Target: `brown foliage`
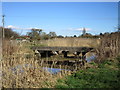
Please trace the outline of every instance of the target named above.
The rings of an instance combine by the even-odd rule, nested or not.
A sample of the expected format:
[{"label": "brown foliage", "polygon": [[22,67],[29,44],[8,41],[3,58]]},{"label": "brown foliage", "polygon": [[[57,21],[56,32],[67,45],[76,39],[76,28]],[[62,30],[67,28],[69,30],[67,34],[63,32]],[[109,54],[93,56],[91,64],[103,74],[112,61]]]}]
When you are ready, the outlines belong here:
[{"label": "brown foliage", "polygon": [[[19,37],[19,34],[16,32],[12,31],[12,29],[8,28],[4,28],[5,37],[5,38],[9,39],[10,38],[15,38]],[[2,32],[2,28],[3,29],[1,26],[0,28],[0,32]],[[1,35],[2,35],[3,34],[1,34]]]},{"label": "brown foliage", "polygon": [[17,51],[18,49],[17,43],[16,45],[14,42],[13,42],[9,40],[4,40],[3,43],[3,48],[2,46],[3,52],[3,56],[7,56],[11,55]]},{"label": "brown foliage", "polygon": [[[4,55],[3,59],[0,64],[2,65],[2,72],[1,76],[2,80],[1,79],[2,87],[5,88],[53,88],[56,83],[57,79],[64,77],[64,76],[68,74],[67,73],[66,71],[65,74],[61,74],[62,72],[59,73],[55,75],[53,75],[44,69],[43,68],[44,63],[39,63],[37,59],[35,59],[34,54],[33,56],[32,51],[25,47],[24,43],[15,43],[14,41],[4,40],[3,45],[3,55]],[[30,58],[26,58],[26,54],[31,56]]]},{"label": "brown foliage", "polygon": [[99,48],[97,50],[98,58],[99,56],[98,60],[101,61],[106,58],[115,57],[120,53],[120,32],[114,32],[116,33],[106,34],[102,35],[101,38],[101,42]]}]

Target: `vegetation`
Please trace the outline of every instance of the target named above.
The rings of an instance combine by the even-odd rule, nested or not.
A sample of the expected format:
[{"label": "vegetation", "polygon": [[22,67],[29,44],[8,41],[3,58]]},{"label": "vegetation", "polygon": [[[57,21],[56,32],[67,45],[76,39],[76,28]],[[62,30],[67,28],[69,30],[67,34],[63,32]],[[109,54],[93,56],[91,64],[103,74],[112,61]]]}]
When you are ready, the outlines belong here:
[{"label": "vegetation", "polygon": [[112,60],[111,59],[109,60],[105,60],[103,63],[99,64],[98,63],[98,68],[90,68],[85,70],[81,70],[77,72],[72,75],[68,76],[63,79],[59,79],[57,85],[54,87],[59,88],[120,88],[120,71],[119,73],[120,65],[120,56],[118,56],[118,57]]},{"label": "vegetation", "polygon": [[96,38],[100,38],[100,36],[98,35],[93,35],[89,33],[86,33],[84,36],[83,34],[78,37],[85,38],[94,38],[92,39]]},{"label": "vegetation", "polygon": [[[29,43],[16,43],[6,40],[3,43],[3,57],[1,61],[2,69],[2,77],[1,75],[2,81],[2,87],[5,88],[53,88],[56,82],[56,80],[62,77],[63,77],[69,73],[67,72],[65,72],[64,75],[60,73],[56,74],[58,75],[53,75],[49,72],[47,70],[43,69],[44,63],[39,63],[38,60],[34,54],[34,52],[28,47]],[[41,60],[42,62],[42,59],[38,59]],[[52,69],[52,64],[51,67]]]},{"label": "vegetation", "polygon": [[[32,30],[26,37],[24,36],[20,36],[15,32],[10,29],[5,29],[5,34],[6,38],[3,43],[3,53],[2,67],[2,86],[5,88],[50,88],[54,87],[59,88],[120,88],[120,70],[119,72],[120,66],[120,56],[116,57],[118,58],[113,58],[117,56],[120,51],[120,34],[119,32],[102,34],[101,32],[99,36],[95,36],[87,33],[78,37],[75,35],[73,37],[69,37],[57,36],[55,32],[51,32],[47,34],[44,32],[42,32],[42,29],[32,29]],[[97,62],[86,63],[84,67],[82,67],[80,71],[75,72],[71,75],[67,76],[65,76],[71,73],[63,72],[58,73],[57,75],[53,75],[48,72],[47,72],[42,69],[44,64],[45,63],[40,63],[38,62],[38,58],[35,57],[34,52],[29,48],[34,45],[39,46],[55,46],[80,47],[93,47],[97,50],[96,51],[98,57],[96,61]],[[31,37],[29,38],[34,42],[20,42],[16,40],[10,40],[13,39],[17,39],[15,38],[20,37],[24,39]],[[55,60],[60,59],[58,57],[54,58],[54,57],[50,58]],[[40,61],[44,60],[39,58]],[[51,60],[48,57],[47,60]],[[16,67],[21,67],[19,68],[14,68]],[[51,67],[52,69],[52,64]]]},{"label": "vegetation", "polygon": [[111,33],[106,33],[102,35],[101,35],[100,39],[101,37],[100,42],[100,43],[98,47],[97,49],[96,47],[96,52],[98,56],[99,57],[97,61],[100,62],[101,62],[107,58],[109,58],[116,57],[120,52],[120,32],[115,32]]},{"label": "vegetation", "polygon": [[[13,31],[11,30],[13,29],[8,28],[4,28],[5,34],[5,38],[8,39],[14,39],[20,36],[19,34]],[[2,27],[0,27],[0,32],[2,32]]]},{"label": "vegetation", "polygon": [[[72,75],[66,77],[61,80],[58,80],[58,82],[56,86],[54,87],[59,88],[120,88],[120,59],[120,55],[118,56],[118,55],[120,52],[120,33],[118,32],[114,32],[116,33],[109,33],[101,34],[101,38],[100,43],[96,49],[96,50],[98,57],[96,61],[95,62],[97,63],[91,62],[93,63],[89,63],[98,67],[96,68],[85,67],[87,68],[82,70],[81,70],[77,72]],[[117,58],[114,57],[116,57],[117,55]]]},{"label": "vegetation", "polygon": [[31,32],[28,33],[28,37],[29,36],[31,40],[45,40],[57,37],[56,33],[54,32],[49,32],[49,34],[44,33],[46,32],[41,32],[44,30],[40,29],[32,29]]},{"label": "vegetation", "polygon": [[[28,48],[28,46],[26,49],[26,45],[23,43],[14,44],[10,43],[11,42],[7,40],[7,41],[4,42],[3,51],[4,49],[3,54],[3,60],[1,61],[2,69],[2,87],[5,88],[44,88],[42,87],[47,88],[52,88],[55,83],[57,79],[58,77],[59,79],[59,74],[58,76],[54,76],[50,74],[50,73],[45,70],[44,71],[42,65],[41,67],[34,55],[33,51]],[[52,83],[54,84],[49,84]]]},{"label": "vegetation", "polygon": [[49,46],[60,46],[73,47],[97,47],[99,45],[100,41],[100,40],[96,38],[95,39],[91,38],[93,39],[89,38],[79,38],[75,37],[73,38],[67,37],[69,38],[55,38],[47,40],[41,40],[36,42],[36,46],[42,46],[40,45]]}]

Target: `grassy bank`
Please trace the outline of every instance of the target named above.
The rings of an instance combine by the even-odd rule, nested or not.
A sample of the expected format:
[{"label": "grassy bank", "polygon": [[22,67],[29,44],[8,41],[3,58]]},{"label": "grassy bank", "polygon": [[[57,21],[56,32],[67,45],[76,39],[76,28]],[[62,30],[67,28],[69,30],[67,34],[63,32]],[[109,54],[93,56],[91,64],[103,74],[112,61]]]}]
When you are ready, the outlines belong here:
[{"label": "grassy bank", "polygon": [[58,80],[56,86],[54,87],[59,88],[120,88],[120,71],[119,73],[120,65],[120,56],[116,57],[118,58],[110,59],[106,60],[100,64],[92,63],[90,64],[97,66],[97,68],[90,68],[83,70],[81,70],[73,74],[62,79],[60,79]]}]

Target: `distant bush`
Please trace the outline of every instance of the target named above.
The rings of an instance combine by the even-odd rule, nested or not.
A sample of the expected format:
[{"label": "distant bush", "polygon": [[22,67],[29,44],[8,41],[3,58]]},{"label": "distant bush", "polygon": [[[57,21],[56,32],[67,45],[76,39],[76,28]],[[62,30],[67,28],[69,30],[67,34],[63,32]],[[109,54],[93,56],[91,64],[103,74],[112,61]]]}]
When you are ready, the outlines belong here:
[{"label": "distant bush", "polygon": [[101,36],[97,35],[93,35],[89,33],[84,34],[86,35],[82,35],[78,37],[87,38],[99,38]]},{"label": "distant bush", "polygon": [[[14,39],[20,36],[18,33],[9,28],[4,28],[5,38],[7,39],[11,39],[9,38]],[[2,27],[0,27],[0,32],[2,32]]]}]

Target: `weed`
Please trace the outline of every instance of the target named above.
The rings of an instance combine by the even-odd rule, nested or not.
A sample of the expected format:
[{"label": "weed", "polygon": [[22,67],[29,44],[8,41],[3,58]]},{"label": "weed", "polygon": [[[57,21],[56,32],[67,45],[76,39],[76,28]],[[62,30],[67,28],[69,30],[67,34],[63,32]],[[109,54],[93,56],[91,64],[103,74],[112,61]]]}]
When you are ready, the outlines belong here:
[{"label": "weed", "polygon": [[[115,70],[108,67],[105,67],[106,64],[110,66],[113,65],[109,59],[108,61],[106,61],[100,64],[99,67],[100,68],[93,69],[95,68],[90,68],[85,70],[81,70],[75,73],[74,74],[67,77],[66,76],[66,80],[65,78],[63,82],[61,79],[61,82],[60,80],[56,86],[57,87],[62,88],[66,87],[65,88],[71,87],[69,88],[120,88],[120,83],[119,78],[120,80],[119,74],[120,76],[119,71],[120,70]],[[120,57],[116,58],[119,59],[119,58]]]}]

